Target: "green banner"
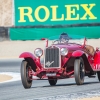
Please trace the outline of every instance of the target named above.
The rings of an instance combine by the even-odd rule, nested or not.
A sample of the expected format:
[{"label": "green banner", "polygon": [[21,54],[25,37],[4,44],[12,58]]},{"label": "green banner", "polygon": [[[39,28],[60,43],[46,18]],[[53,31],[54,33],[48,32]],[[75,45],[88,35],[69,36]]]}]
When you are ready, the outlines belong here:
[{"label": "green banner", "polygon": [[[12,28],[10,30],[10,39],[13,40],[31,40],[44,38],[48,38],[48,37],[61,34],[62,32],[66,32],[70,34],[83,35],[87,37],[88,38],[99,38],[100,36],[100,26],[93,26],[93,23],[100,23],[100,4],[100,0],[28,0],[14,0],[15,14],[15,25],[16,27],[19,26],[40,26],[44,25],[45,26],[49,26],[49,28]],[[56,26],[63,25],[61,26],[71,25],[75,25],[80,25],[78,26],[80,27],[75,27],[57,28],[59,27],[54,28],[50,28],[50,26]],[[89,23],[90,25],[91,23],[92,27],[87,27]],[[85,26],[83,27],[80,26],[81,24],[82,26],[85,22]]]},{"label": "green banner", "polygon": [[23,28],[18,28],[14,29],[16,28],[11,28],[10,31],[10,36],[11,40],[34,40],[38,39],[36,40],[43,38],[47,38],[52,36],[59,35],[63,32],[65,32],[69,34],[80,35],[82,35],[88,38],[99,38],[100,36],[100,27],[72,27],[70,28],[40,28],[36,29],[38,28],[33,29],[31,28],[27,29]]},{"label": "green banner", "polygon": [[99,12],[100,8],[100,0],[14,0],[15,10],[15,26],[19,26],[34,25],[57,25],[72,24],[87,23],[91,23],[100,22],[100,10]]}]

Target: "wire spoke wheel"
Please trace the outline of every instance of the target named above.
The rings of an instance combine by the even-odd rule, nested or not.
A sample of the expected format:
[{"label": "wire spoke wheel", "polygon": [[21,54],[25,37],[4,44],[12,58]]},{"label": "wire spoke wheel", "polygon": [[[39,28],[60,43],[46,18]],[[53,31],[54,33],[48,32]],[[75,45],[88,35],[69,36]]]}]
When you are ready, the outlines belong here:
[{"label": "wire spoke wheel", "polygon": [[31,68],[26,60],[23,60],[21,66],[20,73],[21,71],[21,80],[24,87],[26,89],[30,88],[32,84],[32,79],[31,81],[32,77],[33,76],[29,77],[29,70],[31,70]]},{"label": "wire spoke wheel", "polygon": [[52,86],[55,86],[57,82],[57,78],[54,78],[48,77],[49,84]]},{"label": "wire spoke wheel", "polygon": [[85,71],[84,62],[82,58],[78,58],[80,59],[75,59],[74,66],[74,72],[75,80],[77,85],[82,85],[84,82]]},{"label": "wire spoke wheel", "polygon": [[80,79],[82,80],[84,77],[84,67],[83,63],[80,63]]}]

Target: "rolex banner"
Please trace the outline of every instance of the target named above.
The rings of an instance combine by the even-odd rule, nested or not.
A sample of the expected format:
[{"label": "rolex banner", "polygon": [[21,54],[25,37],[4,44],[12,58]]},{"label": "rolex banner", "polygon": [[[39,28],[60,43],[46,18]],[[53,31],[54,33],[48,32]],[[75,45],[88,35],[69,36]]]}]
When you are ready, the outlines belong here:
[{"label": "rolex banner", "polygon": [[10,36],[12,40],[22,40],[39,39],[45,37],[47,38],[52,35],[56,35],[61,33],[62,32],[67,32],[71,34],[81,34],[86,36],[90,38],[95,38],[100,37],[100,27],[96,25],[97,26],[93,25],[93,27],[88,26],[80,27],[82,26],[74,27],[62,27],[50,28],[52,27],[44,28],[40,28],[37,26],[49,26],[72,25],[76,24],[77,25],[87,24],[100,23],[100,12],[99,14],[100,6],[100,0],[14,0],[14,9],[15,13],[14,14],[15,16],[14,21],[15,26],[27,26],[25,27],[31,26],[35,26],[38,28],[11,28],[10,31]]},{"label": "rolex banner", "polygon": [[29,25],[48,25],[65,24],[87,23],[100,22],[100,16],[99,12],[100,8],[100,0],[15,0],[15,24],[16,26]]}]

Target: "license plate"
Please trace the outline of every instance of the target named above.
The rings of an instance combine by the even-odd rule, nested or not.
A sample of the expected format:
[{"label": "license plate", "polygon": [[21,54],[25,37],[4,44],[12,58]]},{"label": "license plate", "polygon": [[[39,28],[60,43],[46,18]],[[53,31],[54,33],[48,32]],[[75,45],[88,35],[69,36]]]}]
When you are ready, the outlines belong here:
[{"label": "license plate", "polygon": [[46,76],[56,76],[56,73],[46,73]]}]

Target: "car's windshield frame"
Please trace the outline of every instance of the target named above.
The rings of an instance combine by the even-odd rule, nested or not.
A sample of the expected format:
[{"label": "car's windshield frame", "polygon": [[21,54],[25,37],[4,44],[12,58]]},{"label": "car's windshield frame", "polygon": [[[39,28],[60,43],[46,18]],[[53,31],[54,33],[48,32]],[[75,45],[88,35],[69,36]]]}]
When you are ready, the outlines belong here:
[{"label": "car's windshield frame", "polygon": [[55,35],[57,36],[53,36],[47,39],[52,40],[52,44],[70,44],[68,43],[73,44],[73,43],[76,44],[82,45],[84,43],[84,39],[87,37],[80,35],[68,35],[68,38],[60,39],[60,35]]}]

